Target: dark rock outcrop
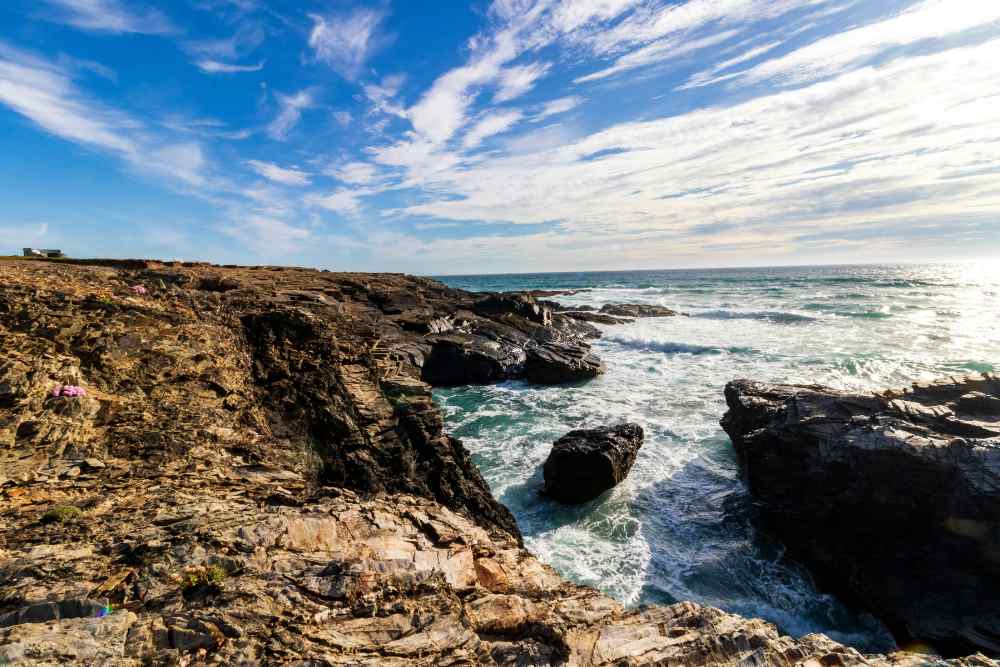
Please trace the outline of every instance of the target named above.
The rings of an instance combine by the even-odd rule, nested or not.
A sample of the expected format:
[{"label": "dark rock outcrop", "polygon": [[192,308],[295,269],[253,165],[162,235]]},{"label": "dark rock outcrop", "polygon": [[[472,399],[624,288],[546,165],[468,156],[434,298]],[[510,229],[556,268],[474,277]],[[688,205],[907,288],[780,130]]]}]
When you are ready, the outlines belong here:
[{"label": "dark rock outcrop", "polygon": [[546,326],[551,325],[551,313],[548,308],[536,302],[532,295],[514,293],[512,294],[493,294],[475,303],[475,309],[479,313],[489,317],[512,315]]},{"label": "dark rock outcrop", "polygon": [[916,639],[953,655],[978,648],[1000,655],[1000,379],[985,375],[915,385],[910,389],[875,394],[839,391],[817,386],[769,385],[740,379],[726,386],[728,410],[721,423],[732,439],[749,491],[760,505],[760,519],[833,588],[878,615],[904,641]]},{"label": "dark rock outcrop", "polygon": [[526,356],[524,349],[518,346],[499,342],[486,337],[465,333],[455,333],[436,337],[430,339],[432,350],[423,362],[422,379],[435,386],[453,386],[471,384],[489,384],[520,376],[524,371]]},{"label": "dark rock outcrop", "polygon": [[663,306],[648,304],[605,304],[599,311],[610,316],[633,318],[662,317],[677,316],[679,313]]},{"label": "dark rock outcrop", "polygon": [[644,438],[643,430],[638,424],[624,423],[611,427],[573,430],[555,441],[543,468],[546,495],[565,503],[581,503],[593,499],[618,484],[625,479],[634,463]]},{"label": "dark rock outcrop", "polygon": [[553,342],[533,346],[528,350],[525,366],[525,376],[529,382],[540,384],[562,384],[590,379],[605,372],[603,364],[591,351],[588,345],[575,341]]}]

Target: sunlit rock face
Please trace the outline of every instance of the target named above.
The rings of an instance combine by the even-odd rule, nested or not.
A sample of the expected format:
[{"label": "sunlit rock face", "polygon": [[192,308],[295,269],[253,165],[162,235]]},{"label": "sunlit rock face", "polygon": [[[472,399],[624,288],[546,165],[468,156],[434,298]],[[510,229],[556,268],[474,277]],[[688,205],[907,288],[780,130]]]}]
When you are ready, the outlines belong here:
[{"label": "sunlit rock face", "polygon": [[909,389],[878,394],[842,392],[816,386],[772,385],[743,380],[730,383],[725,390],[729,410],[721,422],[735,446],[746,483],[759,504],[764,525],[780,537],[831,586],[877,614],[904,640],[916,639],[954,654],[977,648],[1000,653],[1000,380],[988,374],[912,385]]},{"label": "sunlit rock face", "polygon": [[[772,625],[689,603],[631,611],[596,590],[568,583],[522,548],[511,514],[491,496],[460,442],[447,436],[417,363],[427,348],[423,336],[400,325],[424,317],[462,321],[461,308],[474,297],[430,281],[401,276],[342,274],[279,268],[247,269],[118,262],[88,266],[0,262],[0,603],[0,663],[35,665],[628,665],[785,665],[923,664],[917,655],[863,656],[822,636],[782,637]],[[54,387],[69,385],[85,391],[53,396]]]}]

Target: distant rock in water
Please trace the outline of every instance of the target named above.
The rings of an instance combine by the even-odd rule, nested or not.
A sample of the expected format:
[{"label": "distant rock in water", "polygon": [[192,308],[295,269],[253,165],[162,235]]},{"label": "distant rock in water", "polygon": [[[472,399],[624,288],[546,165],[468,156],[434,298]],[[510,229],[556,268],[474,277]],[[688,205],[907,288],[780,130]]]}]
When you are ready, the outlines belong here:
[{"label": "distant rock in water", "polygon": [[617,426],[575,430],[568,433],[556,441],[544,465],[545,493],[551,497],[562,502],[575,504],[585,502],[594,498],[617,485],[626,478],[643,443],[644,433],[638,424],[624,423]]},{"label": "distant rock in water", "polygon": [[741,379],[728,384],[725,392],[729,410],[720,422],[733,441],[745,481],[760,506],[763,525],[777,535],[831,587],[879,616],[896,634],[901,643],[915,638],[951,655],[977,649],[1000,655],[1000,378],[978,374],[968,378],[913,385],[912,389],[874,394],[839,391],[819,386],[771,385]]},{"label": "distant rock in water", "polygon": [[678,312],[663,306],[648,304],[605,304],[600,310],[601,313],[618,317],[638,318],[657,317],[666,317],[675,316],[679,314]]},{"label": "distant rock in water", "polygon": [[563,315],[577,320],[596,323],[613,325],[630,323],[634,321],[633,319],[609,315],[605,313],[586,311],[575,311],[562,311]]}]

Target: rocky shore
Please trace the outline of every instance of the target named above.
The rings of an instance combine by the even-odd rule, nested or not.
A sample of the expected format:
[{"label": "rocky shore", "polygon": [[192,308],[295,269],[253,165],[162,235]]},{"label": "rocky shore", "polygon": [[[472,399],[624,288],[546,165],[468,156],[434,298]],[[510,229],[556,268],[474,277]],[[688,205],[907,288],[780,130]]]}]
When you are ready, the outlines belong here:
[{"label": "rocky shore", "polygon": [[818,386],[772,385],[743,380],[730,383],[725,390],[729,409],[721,423],[733,440],[749,491],[759,503],[761,521],[842,596],[871,611],[891,627],[901,643],[918,641],[955,656],[977,650],[1000,654],[1000,380],[987,374],[916,384],[910,388],[878,394],[844,392]]},{"label": "rocky shore", "polygon": [[[133,261],[75,263],[0,261],[0,653],[0,662],[31,665],[744,665],[924,665],[928,658],[910,653],[866,657],[821,635],[782,637],[773,626],[688,602],[631,611],[595,590],[568,583],[522,548],[515,520],[492,495],[460,442],[446,434],[430,386],[522,378],[545,382],[580,381],[601,371],[586,341],[600,332],[588,323],[550,310],[531,296],[473,295],[435,282],[396,274],[346,274],[271,267],[243,268]],[[982,657],[969,657],[949,664],[987,665]]]}]

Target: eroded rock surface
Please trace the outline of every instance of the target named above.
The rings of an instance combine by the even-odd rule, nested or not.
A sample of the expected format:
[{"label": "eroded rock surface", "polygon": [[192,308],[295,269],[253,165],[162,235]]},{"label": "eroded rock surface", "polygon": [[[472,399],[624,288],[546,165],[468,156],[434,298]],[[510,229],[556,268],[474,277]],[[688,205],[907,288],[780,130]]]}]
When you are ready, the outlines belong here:
[{"label": "eroded rock surface", "polygon": [[679,313],[666,307],[652,304],[605,304],[600,310],[600,312],[611,316],[631,318],[668,317],[679,315]]},{"label": "eroded rock surface", "polygon": [[877,614],[904,640],[915,638],[954,655],[978,649],[1000,653],[1000,380],[993,376],[979,375],[914,385],[908,389],[877,394],[839,391],[817,386],[771,385],[741,379],[726,387],[727,412],[721,423],[732,439],[751,494],[760,502],[761,519],[831,586]]},{"label": "eroded rock surface", "polygon": [[[0,262],[0,662],[29,665],[582,665],[782,665],[926,664],[911,655],[865,657],[822,636],[782,637],[771,625],[688,603],[631,611],[592,589],[567,583],[522,548],[511,516],[491,495],[460,443],[446,435],[419,368],[431,346],[414,323],[470,322],[464,311],[479,299],[425,280],[393,275],[334,274],[292,269],[173,266],[138,261],[79,265],[43,262]],[[87,396],[52,397],[55,384],[81,385]],[[145,296],[130,290],[138,283],[148,288]]]},{"label": "eroded rock surface", "polygon": [[579,429],[571,431],[555,441],[543,468],[546,495],[565,503],[581,503],[593,499],[623,481],[627,476],[643,443],[644,433],[639,424],[623,423],[618,425],[591,429]]}]

